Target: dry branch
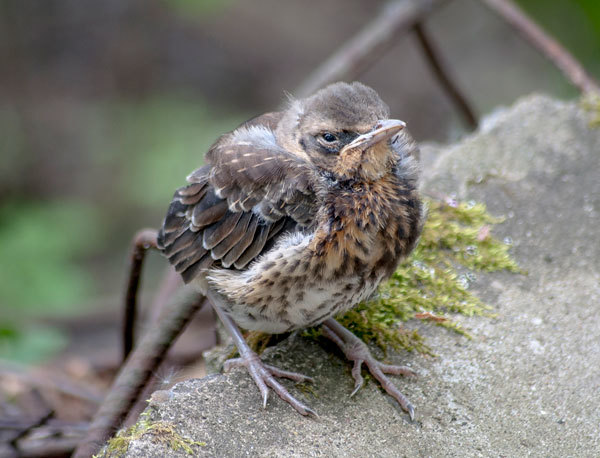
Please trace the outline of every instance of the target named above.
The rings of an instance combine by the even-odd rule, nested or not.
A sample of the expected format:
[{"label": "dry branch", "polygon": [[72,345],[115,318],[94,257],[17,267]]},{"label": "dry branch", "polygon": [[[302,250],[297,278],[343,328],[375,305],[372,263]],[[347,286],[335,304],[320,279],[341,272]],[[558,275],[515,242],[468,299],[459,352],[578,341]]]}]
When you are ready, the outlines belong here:
[{"label": "dry branch", "polygon": [[105,399],[93,419],[85,439],[79,444],[73,456],[81,458],[87,458],[96,452],[111,434],[116,431],[131,408],[153,373],[163,360],[169,349],[196,312],[204,303],[204,297],[199,297],[198,300],[185,300],[179,301],[171,307],[166,307],[161,317],[154,326],[149,329],[134,349],[121,369]]},{"label": "dry branch", "polygon": [[483,3],[500,16],[510,25],[514,28],[529,42],[550,60],[565,76],[570,82],[582,92],[600,92],[600,87],[596,81],[588,74],[580,63],[575,59],[571,53],[552,37],[546,33],[543,29],[526,15],[517,5],[510,0],[483,0]]},{"label": "dry branch", "polygon": [[469,128],[475,129],[478,124],[474,109],[472,108],[467,99],[461,92],[458,87],[449,76],[449,72],[446,70],[441,58],[424,27],[421,21],[413,26],[418,40],[435,77],[465,121]]},{"label": "dry branch", "polygon": [[387,3],[378,16],[363,28],[360,32],[347,42],[308,77],[294,93],[298,97],[308,96],[323,86],[341,79],[352,80],[356,78],[395,44],[401,35],[411,30],[414,25],[423,19],[446,0],[401,0]]},{"label": "dry branch", "polygon": [[137,312],[137,293],[139,288],[142,266],[146,253],[149,249],[157,247],[157,231],[152,229],[145,229],[139,231],[134,237],[131,250],[129,277],[126,291],[124,312],[123,329],[123,362],[127,357],[133,348],[134,342],[134,331]]},{"label": "dry branch", "polygon": [[12,377],[17,379],[27,386],[42,390],[50,389],[88,402],[94,404],[99,404],[102,400],[102,395],[95,389],[80,382],[75,381],[63,374],[58,374],[54,371],[49,369],[39,369],[31,370],[13,362],[0,360],[0,377]]}]

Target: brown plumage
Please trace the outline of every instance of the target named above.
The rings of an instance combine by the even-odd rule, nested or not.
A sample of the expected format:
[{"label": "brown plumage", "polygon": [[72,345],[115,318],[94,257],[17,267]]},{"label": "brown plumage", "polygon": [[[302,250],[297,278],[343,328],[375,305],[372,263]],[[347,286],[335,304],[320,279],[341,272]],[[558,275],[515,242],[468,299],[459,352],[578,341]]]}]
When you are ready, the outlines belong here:
[{"label": "brown plumage", "polygon": [[188,176],[188,185],[177,190],[159,234],[159,246],[186,282],[195,282],[203,292],[218,298],[220,307],[243,328],[279,333],[318,324],[368,298],[414,246],[421,228],[421,206],[417,193],[416,146],[400,121],[389,120],[389,109],[373,90],[359,83],[336,83],[303,100],[293,101],[286,111],[266,114],[253,119],[219,138],[206,155],[206,165]]}]

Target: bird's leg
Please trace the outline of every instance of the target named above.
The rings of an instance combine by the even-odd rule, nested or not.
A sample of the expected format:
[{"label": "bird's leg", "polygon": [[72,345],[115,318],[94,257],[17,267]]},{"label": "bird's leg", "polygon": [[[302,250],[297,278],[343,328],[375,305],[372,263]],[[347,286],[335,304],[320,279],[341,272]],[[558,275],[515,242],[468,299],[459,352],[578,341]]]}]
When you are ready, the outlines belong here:
[{"label": "bird's leg", "polygon": [[380,362],[374,358],[366,344],[333,318],[329,318],[323,323],[322,328],[323,334],[334,342],[343,352],[348,360],[353,361],[354,365],[352,371],[352,375],[355,381],[355,386],[351,396],[357,393],[363,384],[363,378],[361,374],[362,365],[365,363],[369,371],[379,382],[388,394],[390,394],[409,415],[411,419],[414,419],[414,408],[407,398],[402,394],[385,374],[404,375],[417,375],[412,370],[405,366],[389,365]]},{"label": "bird's leg", "polygon": [[302,415],[308,415],[317,416],[316,412],[292,396],[283,385],[281,385],[274,377],[281,377],[290,379],[299,382],[313,382],[312,378],[298,373],[286,371],[280,369],[262,362],[260,358],[248,345],[237,326],[232,319],[224,310],[222,305],[225,300],[221,295],[209,289],[207,295],[214,309],[232,338],[240,354],[239,358],[231,359],[225,362],[224,366],[225,372],[234,367],[244,366],[246,368],[260,390],[263,400],[263,408],[266,408],[270,388],[278,394],[283,400],[287,402]]}]

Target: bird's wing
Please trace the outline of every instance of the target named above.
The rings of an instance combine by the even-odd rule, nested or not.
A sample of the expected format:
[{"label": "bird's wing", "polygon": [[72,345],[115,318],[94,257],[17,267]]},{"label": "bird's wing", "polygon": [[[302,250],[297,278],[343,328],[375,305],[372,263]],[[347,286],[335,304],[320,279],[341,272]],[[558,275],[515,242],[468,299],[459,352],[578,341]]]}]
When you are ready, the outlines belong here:
[{"label": "bird's wing", "polygon": [[188,178],[189,184],[177,190],[159,234],[159,246],[187,283],[214,263],[223,267],[241,269],[271,246],[285,228],[310,225],[316,212],[315,198],[310,165],[303,158],[284,150],[278,145],[273,134],[273,129],[280,117],[280,113],[272,113],[251,120],[232,132],[224,135],[212,146],[206,156],[207,165],[193,172]]}]

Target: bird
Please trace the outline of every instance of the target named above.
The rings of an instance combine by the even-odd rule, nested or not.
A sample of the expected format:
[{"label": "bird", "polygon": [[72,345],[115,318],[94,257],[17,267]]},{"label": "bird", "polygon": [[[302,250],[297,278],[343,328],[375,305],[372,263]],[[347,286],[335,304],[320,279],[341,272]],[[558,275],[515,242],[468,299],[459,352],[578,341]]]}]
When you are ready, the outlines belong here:
[{"label": "bird", "polygon": [[416,375],[409,367],[387,365],[376,360],[365,343],[340,324],[335,318],[375,294],[379,284],[393,273],[401,260],[416,246],[423,224],[423,207],[418,191],[418,148],[402,120],[390,119],[390,110],[374,89],[359,82],[336,82],[303,99],[291,99],[284,110],[257,116],[218,138],[205,155],[205,164],[187,176],[187,185],[176,190],[158,235],[158,246],[186,283],[191,283],[209,299],[237,347],[240,357],[225,362],[225,370],[235,367],[245,367],[260,390],[265,408],[271,389],[302,415],[316,415],[315,411],[292,395],[276,378],[285,377],[302,383],[313,378],[267,365],[246,343],[240,328],[278,334],[320,325],[323,335],[331,339],[353,363],[354,395],[363,385],[362,369],[363,364],[413,420],[415,408],[385,374]]}]

